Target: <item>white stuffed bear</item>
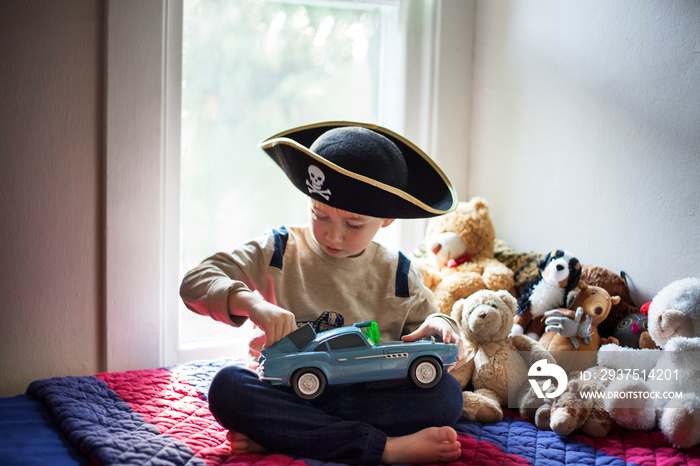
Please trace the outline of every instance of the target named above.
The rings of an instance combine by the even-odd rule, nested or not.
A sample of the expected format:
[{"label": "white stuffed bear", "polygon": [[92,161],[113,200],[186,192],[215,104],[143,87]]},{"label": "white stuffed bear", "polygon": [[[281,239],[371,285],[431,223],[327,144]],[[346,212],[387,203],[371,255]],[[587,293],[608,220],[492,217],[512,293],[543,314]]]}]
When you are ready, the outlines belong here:
[{"label": "white stuffed bear", "polygon": [[671,444],[679,448],[689,448],[700,444],[700,278],[687,278],[673,282],[665,287],[653,298],[648,310],[648,328],[650,336],[661,349],[632,349],[610,344],[602,346],[598,354],[598,364],[618,370],[607,390],[604,404],[612,419],[620,425],[633,430],[650,430],[658,425]]}]

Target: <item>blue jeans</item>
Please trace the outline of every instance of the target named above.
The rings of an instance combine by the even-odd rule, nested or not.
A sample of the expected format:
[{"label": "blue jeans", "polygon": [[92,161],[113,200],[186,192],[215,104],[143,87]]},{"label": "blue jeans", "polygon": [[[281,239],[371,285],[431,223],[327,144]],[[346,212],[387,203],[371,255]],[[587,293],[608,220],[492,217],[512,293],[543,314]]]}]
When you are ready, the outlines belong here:
[{"label": "blue jeans", "polygon": [[400,436],[410,434],[431,426],[454,426],[461,415],[463,401],[459,383],[450,374],[445,374],[435,387],[428,389],[417,388],[411,381],[395,381],[384,384],[357,384],[345,386],[329,386],[319,398],[310,401],[299,398],[290,387],[273,386],[259,379],[256,373],[239,366],[227,366],[218,372],[212,381],[209,393],[210,410],[219,423],[225,428],[242,434],[264,447],[294,456],[351,464],[379,464],[388,436]]}]

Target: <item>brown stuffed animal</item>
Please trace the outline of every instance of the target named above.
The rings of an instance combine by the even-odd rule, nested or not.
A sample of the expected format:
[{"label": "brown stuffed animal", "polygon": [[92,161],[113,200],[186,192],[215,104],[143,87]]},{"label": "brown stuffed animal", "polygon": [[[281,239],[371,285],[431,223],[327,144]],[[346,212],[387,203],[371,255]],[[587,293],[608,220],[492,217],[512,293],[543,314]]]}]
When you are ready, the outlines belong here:
[{"label": "brown stuffed animal", "polygon": [[464,408],[463,417],[481,422],[493,422],[502,420],[504,406],[518,406],[522,417],[532,418],[543,401],[535,396],[532,385],[528,383],[528,370],[537,361],[544,360],[554,363],[554,359],[539,343],[524,335],[509,336],[517,301],[508,291],[481,290],[455,303],[452,316],[460,325],[466,342],[466,355],[451,373],[460,383],[463,390],[471,383],[475,391],[463,391]]},{"label": "brown stuffed animal", "polygon": [[494,258],[494,249],[495,231],[489,215],[489,209],[486,200],[478,196],[467,202],[460,202],[456,210],[448,214],[431,219],[426,230],[426,251],[429,257],[418,262],[426,285],[433,291],[438,309],[443,313],[449,315],[455,302],[483,289],[513,291],[513,271]]},{"label": "brown stuffed animal", "polygon": [[[543,335],[540,342],[548,351],[597,351],[601,345],[609,343],[619,344],[618,340],[613,337],[604,338],[600,336],[598,329],[600,325],[608,316],[613,305],[619,303],[620,297],[611,295],[601,287],[588,285],[586,282],[580,281],[577,289],[573,291],[569,299],[571,302],[568,309],[559,309],[558,312],[570,318],[575,318],[576,314],[580,308],[579,317],[590,316],[590,329],[588,338],[577,337],[567,337],[555,332],[548,332]],[[546,318],[544,323],[548,323]]]},{"label": "brown stuffed animal", "polygon": [[623,272],[619,275],[612,271],[599,266],[584,265],[582,271],[580,279],[590,285],[598,286],[603,288],[612,296],[620,296],[620,301],[613,305],[606,320],[601,323],[598,329],[602,337],[610,337],[615,331],[618,322],[628,315],[640,312],[639,307],[635,306],[632,300],[627,282],[625,278],[626,274]]},{"label": "brown stuffed animal", "polygon": [[[598,326],[608,317],[612,305],[618,303],[620,299],[618,296],[612,296],[603,288],[589,285],[580,280],[578,286],[569,296],[569,309],[558,309],[550,314],[554,315],[545,319],[548,331],[552,322],[556,325],[562,321],[557,317],[564,316],[586,324],[587,330],[583,336],[565,336],[559,333],[549,331],[542,336],[539,342],[557,359],[558,363],[569,370],[584,369],[593,366],[596,362],[597,352],[601,345],[609,343],[619,344],[618,340],[614,337],[602,338],[598,331]],[[569,352],[578,352],[573,354]]]},{"label": "brown stuffed animal", "polygon": [[[593,396],[593,393],[602,394],[610,382],[608,375],[609,369],[602,366],[596,366],[584,371],[580,371],[569,374],[569,382],[566,391],[558,397],[545,399],[545,404],[538,408],[535,417],[535,423],[540,430],[551,430],[559,435],[566,436],[578,430],[593,438],[607,437],[613,422],[604,407],[602,396]],[[590,392],[583,396],[580,394]]]}]

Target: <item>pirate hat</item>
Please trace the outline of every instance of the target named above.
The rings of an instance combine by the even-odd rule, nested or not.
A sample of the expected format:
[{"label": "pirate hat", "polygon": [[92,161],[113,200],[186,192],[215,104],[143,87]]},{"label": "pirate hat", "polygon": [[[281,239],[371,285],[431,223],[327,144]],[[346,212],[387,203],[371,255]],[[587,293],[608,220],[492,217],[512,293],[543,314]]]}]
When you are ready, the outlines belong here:
[{"label": "pirate hat", "polygon": [[297,188],[314,199],[333,207],[359,214],[381,218],[425,218],[441,215],[453,210],[457,204],[457,198],[451,182],[438,166],[421,150],[405,138],[385,128],[370,123],[343,122],[325,122],[294,128],[275,135],[258,144],[282,169]]}]

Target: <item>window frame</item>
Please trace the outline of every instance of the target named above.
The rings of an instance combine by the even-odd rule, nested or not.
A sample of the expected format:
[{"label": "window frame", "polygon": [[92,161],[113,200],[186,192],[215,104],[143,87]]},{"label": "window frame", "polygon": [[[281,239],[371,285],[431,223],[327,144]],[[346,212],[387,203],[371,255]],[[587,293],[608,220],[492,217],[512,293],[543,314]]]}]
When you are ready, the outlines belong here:
[{"label": "window frame", "polygon": [[[180,113],[183,0],[108,0],[106,5],[104,142],[105,178],[103,195],[104,209],[104,244],[103,365],[108,372],[152,368],[192,359],[214,357],[221,352],[215,347],[182,352],[178,348],[177,313],[179,297],[179,245]],[[473,11],[473,0],[402,1],[401,11],[403,32],[407,37],[406,50],[401,51],[406,71],[403,109],[404,121],[396,123],[397,129],[429,153],[447,174],[461,173],[460,177],[450,176],[460,199],[466,195]],[[423,240],[424,221],[407,221],[400,232],[402,244],[417,245]]]},{"label": "window frame", "polygon": [[172,317],[178,301],[179,209],[179,162],[182,12],[182,2],[178,0],[143,1],[137,0],[108,0],[106,4],[104,114],[104,157],[105,161],[104,202],[103,365],[108,372],[160,367],[172,360],[173,330],[177,324]]}]

